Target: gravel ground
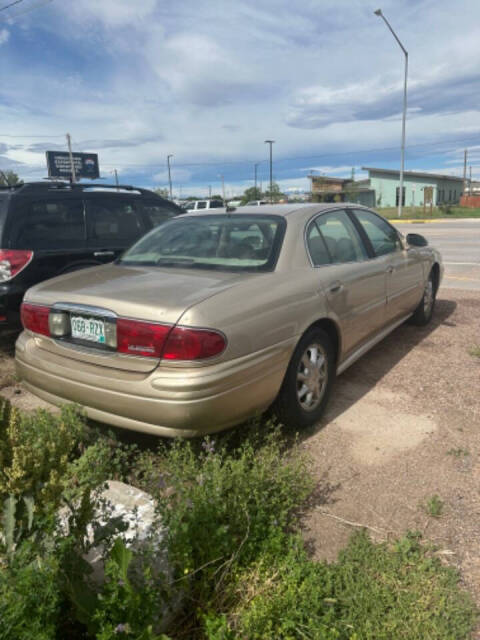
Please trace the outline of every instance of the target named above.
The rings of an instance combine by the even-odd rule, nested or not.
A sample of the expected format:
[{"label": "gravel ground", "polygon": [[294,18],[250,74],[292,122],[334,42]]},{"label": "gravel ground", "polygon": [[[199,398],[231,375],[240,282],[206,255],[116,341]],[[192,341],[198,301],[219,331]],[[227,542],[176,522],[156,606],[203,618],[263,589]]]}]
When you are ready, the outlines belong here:
[{"label": "gravel ground", "polygon": [[[426,540],[436,543],[441,558],[460,569],[464,585],[471,591],[480,607],[480,358],[469,353],[480,341],[480,295],[476,292],[441,289],[434,318],[427,328],[403,325],[339,377],[335,384],[331,405],[323,423],[303,441],[313,458],[318,487],[315,504],[304,523],[305,536],[316,557],[334,560],[356,526],[368,526],[374,539],[379,540],[403,534],[406,530],[419,530]],[[0,386],[10,398],[18,391],[12,359],[15,333],[0,335]],[[427,503],[435,494],[443,503],[443,510],[439,517],[429,516]]]},{"label": "gravel ground", "polygon": [[[480,607],[480,401],[479,397],[480,357],[468,353],[476,345],[480,345],[480,294],[443,288],[439,293],[435,315],[430,325],[424,329],[404,324],[337,379],[331,407],[322,425],[304,441],[313,458],[319,482],[317,503],[305,521],[305,536],[317,557],[333,561],[357,524],[369,527],[373,538],[379,540],[402,534],[407,530],[418,530],[438,547],[438,553],[444,560],[460,569],[464,584],[472,593]],[[444,503],[440,517],[429,516],[427,503],[435,494]]]}]

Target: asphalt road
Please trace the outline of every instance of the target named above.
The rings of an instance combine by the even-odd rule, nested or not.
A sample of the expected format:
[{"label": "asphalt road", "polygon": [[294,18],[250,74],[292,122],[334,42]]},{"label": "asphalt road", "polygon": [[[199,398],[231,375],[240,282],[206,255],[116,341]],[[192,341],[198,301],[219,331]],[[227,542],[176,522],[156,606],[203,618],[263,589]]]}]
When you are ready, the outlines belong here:
[{"label": "asphalt road", "polygon": [[453,220],[443,220],[438,222],[416,223],[400,223],[395,226],[405,235],[410,232],[419,233],[426,237],[430,245],[434,246],[441,252],[445,269],[445,274],[441,287],[480,291],[480,219],[457,219]]}]

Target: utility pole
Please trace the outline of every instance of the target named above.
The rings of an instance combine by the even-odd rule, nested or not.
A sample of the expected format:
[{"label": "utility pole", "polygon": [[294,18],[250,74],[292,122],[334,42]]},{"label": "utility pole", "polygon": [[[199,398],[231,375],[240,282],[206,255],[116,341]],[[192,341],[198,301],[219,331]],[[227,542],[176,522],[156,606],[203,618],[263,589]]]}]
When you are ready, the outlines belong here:
[{"label": "utility pole", "polygon": [[225,191],[224,176],[225,175],[221,174],[222,188],[222,193],[224,205],[225,205]]},{"label": "utility pole", "polygon": [[403,52],[405,57],[404,80],[403,105],[402,126],[401,156],[400,179],[398,213],[398,217],[402,217],[403,195],[404,162],[405,156],[405,135],[406,123],[407,101],[407,87],[408,65],[408,53],[396,34],[388,21],[383,14],[381,9],[376,9],[374,14],[382,18]]},{"label": "utility pole", "polygon": [[119,186],[118,173],[117,169],[114,169],[115,181],[117,189],[117,191],[119,190],[118,188]]},{"label": "utility pole", "polygon": [[469,171],[469,195],[472,195],[472,167],[470,164]]},{"label": "utility pole", "polygon": [[466,148],[464,151],[464,161],[463,180],[463,192],[465,195],[466,190],[467,178],[467,159],[468,151]]},{"label": "utility pole", "polygon": [[254,166],[254,198],[256,199],[260,199],[257,192],[257,169],[259,165],[259,163],[255,163]]},{"label": "utility pole", "polygon": [[212,195],[212,187],[213,186],[209,185],[209,199],[211,199]]},{"label": "utility pole", "polygon": [[269,144],[270,156],[270,203],[274,204],[273,203],[273,177],[272,166],[273,168],[272,159],[272,146],[275,141],[273,140],[265,140],[265,144]]},{"label": "utility pole", "polygon": [[66,135],[68,150],[70,162],[71,170],[71,183],[74,184],[76,183],[76,175],[73,156],[72,152],[71,143],[71,137],[69,133],[66,134]]},{"label": "utility pole", "polygon": [[171,154],[167,156],[168,178],[169,182],[169,190],[170,200],[172,200],[172,182],[171,177],[170,158],[174,156]]}]

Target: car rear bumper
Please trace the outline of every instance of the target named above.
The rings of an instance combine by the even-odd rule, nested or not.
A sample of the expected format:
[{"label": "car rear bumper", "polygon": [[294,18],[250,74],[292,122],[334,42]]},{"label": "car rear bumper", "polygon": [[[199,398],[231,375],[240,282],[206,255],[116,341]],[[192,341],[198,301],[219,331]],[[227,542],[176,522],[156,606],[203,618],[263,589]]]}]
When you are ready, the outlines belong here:
[{"label": "car rear bumper", "polygon": [[25,330],[18,338],[16,348],[16,361],[17,373],[31,392],[56,405],[72,402],[82,405],[89,417],[115,426],[168,437],[190,437],[220,431],[266,410],[275,398],[281,385],[294,345],[288,342],[236,360],[198,367],[177,367],[161,365],[149,373],[115,371],[108,367],[83,364],[63,356],[53,356],[39,346],[42,342]]}]

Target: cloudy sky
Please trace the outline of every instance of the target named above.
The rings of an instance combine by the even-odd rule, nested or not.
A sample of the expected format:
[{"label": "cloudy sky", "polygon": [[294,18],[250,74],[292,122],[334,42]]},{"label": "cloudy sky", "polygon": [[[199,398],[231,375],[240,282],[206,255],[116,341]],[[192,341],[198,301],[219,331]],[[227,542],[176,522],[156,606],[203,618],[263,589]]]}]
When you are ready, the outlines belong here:
[{"label": "cloudy sky", "polygon": [[463,149],[468,147],[474,176],[480,177],[480,4],[479,0],[365,0],[99,0],[19,0],[12,8],[1,10],[13,0],[0,1],[0,169],[14,169],[24,180],[46,176],[45,149],[65,149],[65,133],[70,131],[75,151],[99,152],[101,175],[110,181],[116,167],[123,182],[146,186],[167,185],[166,156],[173,153],[172,174],[175,194],[205,194],[211,184],[213,191],[220,191],[220,175],[224,175],[228,195],[252,185],[255,162],[264,184],[268,178],[267,138],[274,139],[274,176],[283,188],[308,188],[307,176],[312,170],[330,175],[361,175],[361,166],[399,167],[403,73],[403,54],[383,22],[372,13],[379,3],[409,52],[409,97],[406,168],[461,174],[463,170]]}]

